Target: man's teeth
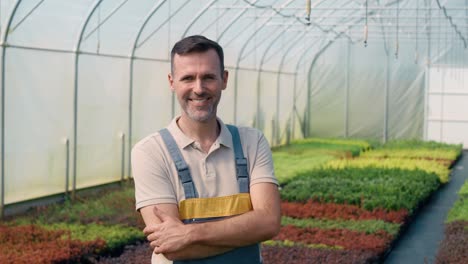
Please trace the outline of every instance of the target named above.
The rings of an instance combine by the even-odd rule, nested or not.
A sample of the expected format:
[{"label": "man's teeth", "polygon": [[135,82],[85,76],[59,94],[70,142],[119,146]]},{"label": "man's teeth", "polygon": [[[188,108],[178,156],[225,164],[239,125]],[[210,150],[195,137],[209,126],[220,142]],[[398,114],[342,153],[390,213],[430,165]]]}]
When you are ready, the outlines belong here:
[{"label": "man's teeth", "polygon": [[208,99],[204,98],[202,99],[192,99],[192,101],[201,102],[203,102],[207,100]]}]

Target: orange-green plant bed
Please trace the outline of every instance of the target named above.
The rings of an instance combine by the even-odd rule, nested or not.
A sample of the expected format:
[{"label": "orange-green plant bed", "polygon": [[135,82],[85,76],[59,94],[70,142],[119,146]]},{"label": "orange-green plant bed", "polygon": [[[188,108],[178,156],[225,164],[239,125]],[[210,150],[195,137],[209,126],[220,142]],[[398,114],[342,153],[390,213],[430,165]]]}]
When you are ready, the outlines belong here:
[{"label": "orange-green plant bed", "polygon": [[87,254],[99,253],[99,250],[105,247],[105,241],[101,239],[83,242],[84,241],[74,240],[70,238],[70,233],[65,230],[61,230],[53,231],[44,229],[35,225],[19,226],[12,226],[0,225],[0,263],[5,264],[28,264],[33,263],[38,264],[42,264],[66,262],[75,262],[79,263]]}]

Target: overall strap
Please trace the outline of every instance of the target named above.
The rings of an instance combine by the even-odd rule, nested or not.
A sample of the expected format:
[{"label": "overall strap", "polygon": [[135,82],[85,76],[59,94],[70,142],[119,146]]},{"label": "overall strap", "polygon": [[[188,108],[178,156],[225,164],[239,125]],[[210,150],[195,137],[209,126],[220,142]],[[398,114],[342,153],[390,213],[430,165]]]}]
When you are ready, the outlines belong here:
[{"label": "overall strap", "polygon": [[198,196],[196,189],[194,184],[187,164],[183,158],[178,146],[173,137],[168,130],[165,128],[159,131],[166,146],[168,151],[174,162],[184,189],[185,197],[186,199],[197,198]]},{"label": "overall strap", "polygon": [[249,193],[249,175],[247,167],[247,162],[245,157],[243,153],[242,146],[237,126],[227,125],[228,128],[231,134],[234,147],[235,158],[236,162],[236,171],[239,188],[239,193]]}]

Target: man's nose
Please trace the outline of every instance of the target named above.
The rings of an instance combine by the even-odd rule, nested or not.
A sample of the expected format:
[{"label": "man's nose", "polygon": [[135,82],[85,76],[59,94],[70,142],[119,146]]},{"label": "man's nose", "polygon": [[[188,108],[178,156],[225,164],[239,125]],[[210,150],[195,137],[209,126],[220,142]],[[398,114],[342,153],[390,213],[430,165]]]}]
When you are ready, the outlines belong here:
[{"label": "man's nose", "polygon": [[194,84],[193,91],[194,93],[198,94],[202,94],[204,90],[204,84],[202,80],[201,79],[197,79]]}]

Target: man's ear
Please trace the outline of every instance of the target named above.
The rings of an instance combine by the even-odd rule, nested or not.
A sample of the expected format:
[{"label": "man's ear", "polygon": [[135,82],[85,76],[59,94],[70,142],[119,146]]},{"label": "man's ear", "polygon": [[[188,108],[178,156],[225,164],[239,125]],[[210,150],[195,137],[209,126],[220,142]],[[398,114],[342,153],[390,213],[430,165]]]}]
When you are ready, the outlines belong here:
[{"label": "man's ear", "polygon": [[169,73],[168,76],[168,80],[171,91],[174,91],[173,84],[173,78],[171,73]]},{"label": "man's ear", "polygon": [[223,75],[223,90],[226,89],[228,80],[229,72],[226,70],[224,70]]}]

